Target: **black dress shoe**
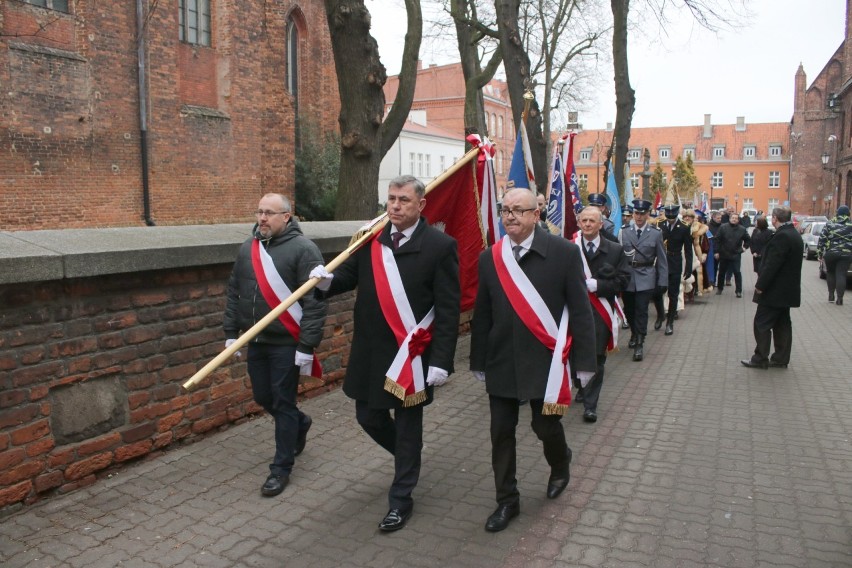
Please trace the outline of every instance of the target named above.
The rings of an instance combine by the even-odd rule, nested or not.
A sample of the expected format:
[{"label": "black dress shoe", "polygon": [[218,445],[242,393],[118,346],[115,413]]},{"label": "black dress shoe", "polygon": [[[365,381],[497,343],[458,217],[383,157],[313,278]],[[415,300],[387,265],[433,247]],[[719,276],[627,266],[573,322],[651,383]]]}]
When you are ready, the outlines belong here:
[{"label": "black dress shoe", "polygon": [[586,410],[583,414],[583,420],[586,422],[591,423],[595,423],[597,420],[597,415],[595,411],[590,410]]},{"label": "black dress shoe", "polygon": [[836,305],[843,305],[843,297],[840,297],[838,296],[835,302]]},{"label": "black dress shoe", "polygon": [[659,318],[655,321],[654,325],[654,329],[656,330],[658,330],[661,328],[664,321],[664,318]]},{"label": "black dress shoe", "polygon": [[736,292],[735,294],[737,298],[742,298],[742,292]]},{"label": "black dress shoe", "polygon": [[673,334],[673,324],[674,323],[668,322],[665,328],[664,335],[668,336]]},{"label": "black dress shoe", "polygon": [[489,532],[498,532],[507,528],[511,519],[519,515],[520,510],[519,503],[513,503],[515,504],[503,505],[499,505],[495,511],[488,517],[485,527],[485,530]]},{"label": "black dress shoe", "polygon": [[631,349],[635,347],[637,342],[637,338],[636,334],[631,334],[628,344],[628,347],[631,348]]},{"label": "black dress shoe", "polygon": [[828,302],[832,303],[835,302],[835,294],[832,292],[829,293]]},{"label": "black dress shoe", "polygon": [[744,359],[740,361],[742,365],[749,368],[753,368],[768,369],[769,365],[768,361],[757,362],[750,359]]},{"label": "black dress shoe", "polygon": [[391,532],[399,530],[403,528],[410,517],[412,513],[412,509],[405,511],[398,509],[391,509],[386,515],[379,525],[379,529],[384,532]]},{"label": "black dress shoe", "polygon": [[280,475],[270,474],[261,488],[261,492],[263,496],[270,497],[279,495],[287,485],[289,480],[289,475]]},{"label": "black dress shoe", "polygon": [[788,364],[769,360],[768,365],[769,368],[788,368]]},{"label": "black dress shoe", "polygon": [[721,295],[723,290],[721,288],[717,288],[716,291],[716,295]]},{"label": "black dress shoe", "polygon": [[312,421],[311,416],[305,415],[305,422],[302,424],[298,433],[297,442],[294,454],[297,456],[301,454],[304,449],[306,444],[306,440],[308,432],[312,425]]}]

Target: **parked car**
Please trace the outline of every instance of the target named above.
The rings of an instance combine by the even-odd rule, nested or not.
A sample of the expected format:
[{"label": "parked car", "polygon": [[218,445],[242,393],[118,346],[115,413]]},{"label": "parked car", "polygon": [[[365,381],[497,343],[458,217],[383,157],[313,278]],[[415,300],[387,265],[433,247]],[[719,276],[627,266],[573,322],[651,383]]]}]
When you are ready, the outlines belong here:
[{"label": "parked car", "polygon": [[817,255],[817,247],[820,235],[825,225],[825,222],[820,221],[816,222],[811,222],[805,229],[802,235],[804,246],[803,254],[806,259],[809,260],[815,259]]},{"label": "parked car", "polygon": [[812,224],[816,222],[827,222],[828,218],[824,216],[808,216],[801,220],[798,225],[797,228],[800,233],[804,235],[808,227]]}]

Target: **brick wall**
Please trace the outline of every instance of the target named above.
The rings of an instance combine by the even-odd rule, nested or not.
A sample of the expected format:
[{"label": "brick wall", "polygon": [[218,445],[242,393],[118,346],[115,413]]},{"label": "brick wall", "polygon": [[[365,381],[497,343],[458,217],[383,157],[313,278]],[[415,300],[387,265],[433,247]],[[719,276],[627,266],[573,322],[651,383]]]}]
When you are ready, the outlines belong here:
[{"label": "brick wall", "polygon": [[[180,385],[223,349],[222,317],[225,300],[225,288],[231,264],[34,283],[0,285],[0,511],[34,501],[47,494],[67,492],[92,483],[111,468],[204,433],[240,421],[261,410],[252,399],[244,362],[234,361],[217,369],[198,389],[188,393]],[[301,396],[311,397],[332,388],[343,378],[352,330],[353,295],[349,294],[332,299],[320,352],[326,374],[322,380],[313,379],[300,385]]]},{"label": "brick wall", "polygon": [[[300,70],[302,111],[326,130],[336,129],[339,106],[333,60],[322,1],[270,3],[259,0],[239,0],[215,3],[210,48],[179,43],[177,1],[158,2],[147,29],[148,125],[151,216],[158,225],[208,224],[247,221],[260,195],[271,190],[293,194],[296,104],[285,88],[286,17],[296,12],[304,29]],[[0,227],[4,230],[138,226],[143,224],[142,186],[135,2],[113,2],[107,11],[100,2],[73,1],[73,14],[64,14],[13,0],[0,2],[0,169]],[[186,112],[187,105],[203,107],[209,113]]]}]

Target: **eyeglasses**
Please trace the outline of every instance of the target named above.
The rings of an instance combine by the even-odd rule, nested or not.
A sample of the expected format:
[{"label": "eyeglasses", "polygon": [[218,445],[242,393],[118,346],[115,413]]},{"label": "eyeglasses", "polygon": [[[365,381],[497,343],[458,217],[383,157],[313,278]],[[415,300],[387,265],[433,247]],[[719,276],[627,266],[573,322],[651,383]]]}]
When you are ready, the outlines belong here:
[{"label": "eyeglasses", "polygon": [[281,215],[289,213],[289,211],[284,212],[280,212],[263,210],[256,210],[255,215],[259,218],[266,216],[267,217],[271,217],[275,215]]},{"label": "eyeglasses", "polygon": [[504,217],[520,218],[527,212],[536,210],[538,208],[534,208],[520,209],[522,208],[508,209],[501,209],[500,214]]}]

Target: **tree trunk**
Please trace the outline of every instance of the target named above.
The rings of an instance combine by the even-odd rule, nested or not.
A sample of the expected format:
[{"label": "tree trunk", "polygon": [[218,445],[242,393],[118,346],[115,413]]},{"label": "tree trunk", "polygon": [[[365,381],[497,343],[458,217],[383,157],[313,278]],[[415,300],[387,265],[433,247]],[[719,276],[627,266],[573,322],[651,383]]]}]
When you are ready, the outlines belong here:
[{"label": "tree trunk", "polygon": [[[518,26],[519,0],[495,0],[498,32],[502,52],[513,116],[516,126],[520,125],[524,103],[523,95],[530,82],[530,61],[522,43]],[[531,103],[526,124],[534,172],[539,192],[545,193],[549,180],[547,164],[546,146],[542,132],[542,117],[537,103],[534,98]]]},{"label": "tree trunk", "polygon": [[378,177],[381,160],[400,132],[410,109],[416,78],[416,65],[422,33],[422,18],[418,0],[407,0],[408,26],[400,76],[400,86],[393,110],[383,123],[385,104],[383,88],[387,78],[386,70],[380,60],[376,41],[370,34],[371,17],[362,0],[325,0],[325,5],[336,69],[341,105],[339,120],[341,139],[340,178],[335,215],[335,219],[369,219],[376,215],[378,208]]},{"label": "tree trunk", "polygon": [[632,120],[635,109],[635,91],[631,88],[628,66],[627,37],[627,24],[629,5],[629,0],[611,0],[611,8],[613,15],[613,61],[617,111],[614,130],[615,146],[613,159],[610,163],[610,167],[615,167],[614,171],[617,187],[624,187],[624,167],[628,150]]}]

